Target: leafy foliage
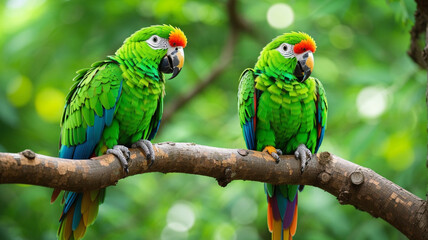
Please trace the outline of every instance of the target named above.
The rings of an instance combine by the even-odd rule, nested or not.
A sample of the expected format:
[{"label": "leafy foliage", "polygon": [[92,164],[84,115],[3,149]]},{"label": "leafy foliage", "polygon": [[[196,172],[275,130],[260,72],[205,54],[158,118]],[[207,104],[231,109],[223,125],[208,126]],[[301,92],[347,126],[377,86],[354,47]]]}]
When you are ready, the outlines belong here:
[{"label": "leafy foliage", "polygon": [[[245,148],[237,112],[237,90],[240,73],[246,68],[253,66],[263,46],[276,36],[286,31],[296,30],[309,33],[318,42],[313,75],[322,81],[329,101],[329,118],[325,139],[320,151],[328,150],[344,158],[370,168],[422,198],[427,190],[428,175],[425,167],[426,151],[426,106],[425,102],[426,72],[419,69],[405,54],[409,44],[409,30],[415,5],[414,1],[372,1],[292,0],[287,3],[294,11],[294,23],[285,29],[276,29],[267,24],[266,13],[277,0],[257,1],[241,0],[239,6],[240,12],[250,23],[264,41],[256,40],[246,34],[240,38],[231,64],[218,80],[175,115],[170,122],[161,125],[161,132],[154,141],[184,141],[220,147]],[[169,0],[165,1],[111,0],[103,1],[3,0],[0,9],[0,130],[0,151],[17,152],[29,147],[39,153],[56,156],[58,152],[59,122],[65,97],[70,87],[76,70],[87,67],[115,51],[126,37],[143,26],[165,23],[180,27],[188,37],[185,66],[177,78],[167,82],[166,106],[198,83],[219,60],[219,53],[228,34],[228,21],[224,1]],[[219,187],[213,179],[197,176],[178,174],[146,174],[121,180],[117,187],[108,188],[105,202],[101,207],[97,220],[87,233],[86,239],[268,239],[266,219],[266,201],[261,182],[233,182],[225,188]],[[404,239],[403,235],[381,220],[348,206],[340,206],[335,198],[319,189],[306,187],[299,200],[299,221],[296,239]],[[0,239],[55,239],[60,210],[59,202],[49,205],[51,189],[20,185],[2,185],[0,189]]]}]

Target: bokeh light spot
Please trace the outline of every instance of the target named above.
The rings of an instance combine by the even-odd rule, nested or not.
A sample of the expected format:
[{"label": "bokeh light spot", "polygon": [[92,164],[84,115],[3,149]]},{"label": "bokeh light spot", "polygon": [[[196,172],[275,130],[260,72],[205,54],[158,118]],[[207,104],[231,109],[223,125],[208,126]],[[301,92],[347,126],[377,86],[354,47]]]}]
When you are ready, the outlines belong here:
[{"label": "bokeh light spot", "polygon": [[171,229],[178,232],[184,232],[189,230],[193,225],[195,221],[195,216],[194,212],[190,206],[186,203],[180,202],[181,203],[177,203],[170,208],[167,215],[167,226]]},{"label": "bokeh light spot", "polygon": [[338,67],[337,67],[336,63],[329,59],[330,58],[323,57],[319,56],[321,57],[316,57],[314,67],[314,75],[322,81],[325,82],[331,82],[337,80],[339,73]]},{"label": "bokeh light spot", "polygon": [[354,42],[354,34],[351,28],[348,27],[344,25],[337,25],[331,29],[329,33],[329,39],[333,46],[339,49],[347,49],[352,47]]},{"label": "bokeh light spot", "polygon": [[382,149],[383,154],[389,166],[395,170],[400,171],[404,170],[409,167],[414,160],[413,144],[411,138],[408,133],[404,132],[399,132],[390,136],[384,143]]},{"label": "bokeh light spot", "polygon": [[222,13],[217,10],[219,9],[214,7],[210,4],[205,3],[198,1],[189,1],[185,3],[183,9],[182,7],[183,12],[187,19],[194,22],[203,22],[209,24],[214,24],[220,21]]},{"label": "bokeh light spot", "polygon": [[361,116],[368,118],[376,118],[380,116],[385,110],[387,105],[387,97],[388,97],[386,88],[381,87],[366,87],[360,91],[357,97],[356,103],[358,111]]},{"label": "bokeh light spot", "polygon": [[339,20],[336,16],[332,15],[325,15],[316,20],[316,25],[317,23],[320,27],[329,29],[333,26],[338,25],[340,21]]},{"label": "bokeh light spot", "polygon": [[39,116],[45,121],[55,123],[60,121],[62,114],[65,99],[65,95],[59,89],[48,87],[43,89],[36,94],[35,104],[36,110]]},{"label": "bokeh light spot", "polygon": [[253,200],[249,198],[243,197],[235,201],[231,211],[232,219],[237,222],[241,224],[248,224],[253,222],[257,216],[257,210],[258,208],[254,200]]},{"label": "bokeh light spot", "polygon": [[173,229],[172,229],[167,225],[162,231],[160,239],[163,240],[183,240],[188,239],[188,233],[187,231],[181,232],[183,231],[177,231]]},{"label": "bokeh light spot", "polygon": [[224,223],[220,225],[219,225],[216,230],[214,236],[214,240],[233,240],[237,239],[235,230],[231,225]]},{"label": "bokeh light spot", "polygon": [[28,2],[28,0],[8,0],[6,3],[6,7],[10,9],[18,9],[24,7]]},{"label": "bokeh light spot", "polygon": [[23,76],[19,76],[9,83],[8,87],[7,88],[7,97],[10,102],[16,107],[21,107],[27,104],[31,98],[32,93],[32,89],[33,87],[31,82],[27,77]]},{"label": "bokeh light spot", "polygon": [[247,227],[238,228],[236,231],[236,235],[238,240],[242,239],[243,240],[259,240],[260,238],[257,231],[254,227],[246,226]]},{"label": "bokeh light spot", "polygon": [[289,5],[282,3],[278,3],[273,5],[268,9],[267,14],[267,20],[270,26],[274,28],[281,29],[283,29],[291,25],[294,21],[294,14],[293,10]]}]

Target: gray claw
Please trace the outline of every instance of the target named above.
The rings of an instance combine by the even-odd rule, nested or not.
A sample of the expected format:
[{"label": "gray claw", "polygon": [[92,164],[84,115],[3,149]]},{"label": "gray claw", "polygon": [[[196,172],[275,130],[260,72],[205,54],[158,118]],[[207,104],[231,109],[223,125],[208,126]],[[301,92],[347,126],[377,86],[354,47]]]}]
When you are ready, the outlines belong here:
[{"label": "gray claw", "polygon": [[155,160],[155,155],[152,143],[148,140],[145,140],[141,139],[132,145],[132,147],[138,147],[142,149],[145,155],[147,160],[150,160],[148,167],[152,166]]},{"label": "gray claw", "polygon": [[278,164],[280,160],[279,155],[277,153],[273,152],[272,151],[271,156],[276,160],[274,161]]},{"label": "gray claw", "polygon": [[130,153],[129,149],[125,146],[121,145],[116,145],[111,149],[109,149],[105,152],[108,154],[112,154],[116,156],[120,161],[124,170],[126,173],[127,174],[129,173],[128,164],[128,160],[130,157]]},{"label": "gray claw", "polygon": [[310,150],[303,144],[300,144],[296,150],[294,154],[296,158],[296,159],[301,161],[301,173],[303,173],[307,165],[312,158],[312,154]]},{"label": "gray claw", "polygon": [[283,155],[282,150],[280,149],[276,149],[276,153],[274,152],[272,152],[271,156],[274,158],[276,163],[278,164],[280,162],[280,158],[279,155]]}]

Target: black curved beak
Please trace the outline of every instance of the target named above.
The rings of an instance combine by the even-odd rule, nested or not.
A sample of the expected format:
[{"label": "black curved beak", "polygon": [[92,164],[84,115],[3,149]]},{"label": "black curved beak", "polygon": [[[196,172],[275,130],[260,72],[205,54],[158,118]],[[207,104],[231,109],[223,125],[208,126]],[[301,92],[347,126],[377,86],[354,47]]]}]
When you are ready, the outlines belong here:
[{"label": "black curved beak", "polygon": [[297,60],[297,63],[293,74],[296,76],[299,82],[304,82],[310,76],[313,69],[314,64],[314,60],[312,52],[308,51],[303,53],[296,56]]},{"label": "black curved beak", "polygon": [[168,79],[170,80],[174,78],[178,75],[182,68],[184,63],[184,52],[182,48],[170,48],[172,49],[168,49],[168,53],[164,56],[159,65],[159,70],[163,73],[169,74],[172,73],[172,76]]}]

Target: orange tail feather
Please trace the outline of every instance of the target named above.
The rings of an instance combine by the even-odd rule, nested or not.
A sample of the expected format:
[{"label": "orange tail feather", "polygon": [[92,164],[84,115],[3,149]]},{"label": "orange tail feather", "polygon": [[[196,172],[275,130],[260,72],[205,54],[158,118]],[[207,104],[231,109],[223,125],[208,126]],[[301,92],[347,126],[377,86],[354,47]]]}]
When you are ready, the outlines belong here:
[{"label": "orange tail feather", "polygon": [[273,230],[273,217],[271,204],[268,202],[267,218],[268,226],[270,232],[274,231]]},{"label": "orange tail feather", "polygon": [[296,232],[297,227],[298,211],[297,203],[295,209],[294,213],[293,220],[290,226],[290,232],[291,236],[294,236]]}]

